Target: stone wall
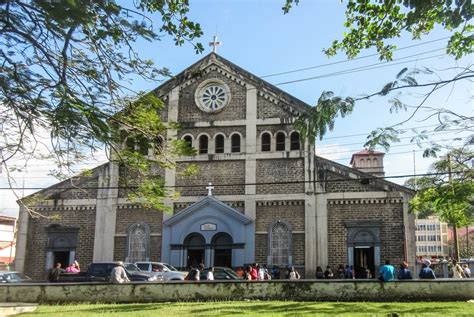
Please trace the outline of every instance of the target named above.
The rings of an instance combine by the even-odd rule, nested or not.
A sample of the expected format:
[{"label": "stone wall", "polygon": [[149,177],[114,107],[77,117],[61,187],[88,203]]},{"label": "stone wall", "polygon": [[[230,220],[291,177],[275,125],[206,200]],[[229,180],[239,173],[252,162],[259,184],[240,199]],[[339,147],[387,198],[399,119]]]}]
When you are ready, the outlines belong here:
[{"label": "stone wall", "polygon": [[[126,206],[121,207],[123,208],[117,208],[116,231],[117,234],[127,234],[129,226],[139,223],[145,223],[149,225],[151,233],[161,233],[162,229],[163,212],[154,209],[138,208],[125,208]],[[130,207],[135,206],[133,205],[129,205]]]},{"label": "stone wall", "polygon": [[24,273],[34,279],[43,279],[47,276],[48,268],[46,268],[46,252],[48,236],[45,230],[49,225],[59,223],[63,226],[78,227],[80,228],[78,233],[76,253],[76,258],[81,265],[85,266],[92,261],[92,252],[94,244],[94,236],[96,212],[95,207],[83,207],[76,210],[67,209],[45,210],[41,211],[42,215],[47,216],[60,215],[61,221],[54,221],[43,217],[37,218],[30,218],[28,228],[28,237],[26,249],[25,269]]},{"label": "stone wall", "polygon": [[304,159],[299,158],[297,159],[279,159],[257,160],[256,163],[256,175],[257,183],[265,183],[256,187],[257,194],[281,194],[300,193],[304,192]]},{"label": "stone wall", "polygon": [[[188,163],[179,163],[177,168],[176,189],[183,196],[203,196],[207,195],[207,189],[203,185],[210,182],[215,185],[215,190],[213,191],[213,195],[241,195],[245,193],[245,160],[227,160],[225,161],[216,161],[194,162],[192,163],[197,165],[199,169],[198,173],[193,176],[179,176],[182,171],[184,170]],[[197,187],[186,187],[195,185]],[[227,184],[231,186],[222,186]]]},{"label": "stone wall", "polygon": [[268,99],[259,94],[258,93],[257,100],[257,118],[259,119],[274,118],[280,118],[291,117],[292,115],[284,111],[280,105],[276,104]]},{"label": "stone wall", "polygon": [[404,256],[404,237],[403,208],[402,203],[372,204],[334,204],[328,203],[328,246],[329,264],[334,270],[340,264],[347,264],[347,229],[343,221],[351,220],[366,221],[375,220],[381,220],[380,235],[381,244],[380,249],[380,258],[382,263],[386,259],[390,260],[394,264],[403,262]]},{"label": "stone wall", "polygon": [[7,284],[0,285],[0,302],[46,303],[68,303],[85,302],[108,303],[127,303],[184,301],[246,300],[244,299],[264,300],[339,301],[443,301],[465,301],[474,298],[474,281],[470,280],[399,281],[386,283],[375,281],[318,281],[310,280],[288,281],[271,281],[250,282],[242,281],[220,281],[149,283],[132,283],[124,285],[98,284],[25,284],[21,285]]}]

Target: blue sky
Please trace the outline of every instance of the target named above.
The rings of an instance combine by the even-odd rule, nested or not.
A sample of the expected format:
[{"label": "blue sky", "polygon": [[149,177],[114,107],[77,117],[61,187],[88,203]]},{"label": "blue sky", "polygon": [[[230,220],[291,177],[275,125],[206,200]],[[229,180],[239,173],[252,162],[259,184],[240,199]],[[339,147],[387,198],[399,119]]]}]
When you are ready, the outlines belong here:
[{"label": "blue sky", "polygon": [[[449,36],[448,32],[438,29],[419,41],[412,40],[408,34],[399,39],[389,42],[401,48],[423,43],[428,43],[394,52],[394,59],[401,59],[392,63],[380,64],[377,57],[373,57],[344,62],[346,58],[342,53],[330,59],[322,53],[323,48],[327,48],[334,39],[342,39],[345,6],[336,0],[303,0],[286,15],[280,10],[285,0],[243,0],[238,1],[196,0],[191,2],[190,18],[201,24],[204,34],[201,40],[207,50],[198,56],[189,44],[175,48],[171,39],[166,37],[157,43],[139,42],[134,47],[142,56],[154,60],[158,66],[169,68],[173,74],[178,73],[210,52],[208,43],[216,33],[222,44],[216,53],[258,76],[262,76],[341,61],[342,63],[284,75],[263,78],[273,84],[330,74],[344,70],[376,64],[381,68],[341,75],[280,85],[278,87],[311,105],[315,104],[322,91],[329,90],[343,96],[355,96],[376,92],[386,83],[393,79],[402,68],[427,67],[435,70],[443,78],[449,78],[455,72],[442,70],[458,65],[465,66],[472,63],[472,55],[457,61],[447,55],[431,58],[442,54],[447,40],[435,41]],[[357,104],[354,113],[343,119],[338,119],[334,131],[327,134],[326,139],[317,142],[317,153],[335,160],[342,164],[348,164],[352,153],[362,149],[365,141],[365,134],[375,128],[394,124],[408,117],[409,113],[389,114],[388,97],[378,97]],[[409,174],[413,172],[413,150],[416,150],[416,173],[424,173],[432,160],[422,158],[420,148],[408,143],[411,133],[407,132],[399,144],[395,145],[385,157],[385,170],[387,176]],[[474,108],[472,101],[472,84],[468,82],[459,82],[444,88],[429,99],[427,105],[434,107],[443,107],[472,116]],[[15,174],[19,186],[25,184],[29,187],[41,187],[53,184],[58,181],[47,176],[49,162],[31,161],[27,172]],[[12,215],[18,211],[13,193],[1,190],[0,212]],[[458,137],[465,138],[467,134],[453,131],[446,133],[437,133],[430,136],[435,140],[445,140],[454,145],[462,142],[453,140]],[[403,100],[411,104],[420,103],[422,90],[407,90],[402,93]],[[131,87],[136,90],[151,90],[162,83],[135,80]],[[434,120],[421,121],[424,117],[422,112],[402,128],[434,125]],[[419,82],[431,82],[436,77],[416,76]],[[360,57],[374,54],[373,50],[362,51]],[[17,195],[30,194],[32,191],[19,191]],[[2,174],[1,184],[5,186],[5,175]]]}]

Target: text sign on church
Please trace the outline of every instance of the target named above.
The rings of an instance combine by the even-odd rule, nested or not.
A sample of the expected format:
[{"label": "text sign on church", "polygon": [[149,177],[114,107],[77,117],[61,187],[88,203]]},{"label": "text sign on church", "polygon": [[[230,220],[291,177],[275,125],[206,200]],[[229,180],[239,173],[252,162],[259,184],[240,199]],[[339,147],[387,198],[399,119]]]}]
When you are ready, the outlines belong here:
[{"label": "text sign on church", "polygon": [[201,224],[201,231],[216,231],[217,229],[217,225],[212,223],[204,223],[206,224]]}]

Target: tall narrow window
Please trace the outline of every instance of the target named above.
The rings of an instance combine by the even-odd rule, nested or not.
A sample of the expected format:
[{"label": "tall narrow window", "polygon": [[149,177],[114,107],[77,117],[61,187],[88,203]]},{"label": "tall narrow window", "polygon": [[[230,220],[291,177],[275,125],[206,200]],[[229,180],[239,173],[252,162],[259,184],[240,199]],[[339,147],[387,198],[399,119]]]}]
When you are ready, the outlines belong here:
[{"label": "tall narrow window", "polygon": [[149,229],[148,225],[139,223],[140,224],[135,224],[129,227],[128,234],[127,253],[126,262],[149,261]]},{"label": "tall narrow window", "polygon": [[286,138],[284,133],[282,132],[278,132],[276,136],[276,151],[285,151],[285,140]]},{"label": "tall narrow window", "polygon": [[224,136],[219,134],[215,138],[215,153],[224,153]]},{"label": "tall narrow window", "polygon": [[271,264],[280,265],[285,265],[290,264],[289,259],[291,255],[291,235],[290,231],[288,227],[284,222],[278,221],[271,227],[269,241],[269,248]]},{"label": "tall narrow window", "polygon": [[293,132],[290,137],[290,150],[300,150],[300,140],[299,133],[297,132]]},{"label": "tall narrow window", "polygon": [[240,152],[241,144],[241,140],[240,135],[236,134],[233,134],[231,138],[231,152],[234,153]]},{"label": "tall narrow window", "polygon": [[263,133],[261,137],[261,151],[263,152],[267,151],[271,151],[271,137],[269,133]]},{"label": "tall narrow window", "polygon": [[201,135],[199,138],[199,152],[200,154],[204,154],[208,153],[208,137],[205,135]]}]

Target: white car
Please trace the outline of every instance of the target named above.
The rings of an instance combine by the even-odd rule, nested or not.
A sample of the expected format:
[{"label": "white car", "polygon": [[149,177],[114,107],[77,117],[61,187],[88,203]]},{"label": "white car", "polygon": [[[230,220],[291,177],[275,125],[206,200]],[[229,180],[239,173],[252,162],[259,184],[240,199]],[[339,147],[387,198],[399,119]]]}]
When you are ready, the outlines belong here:
[{"label": "white car", "polygon": [[179,271],[175,268],[167,263],[157,262],[135,262],[135,264],[141,271],[153,273],[157,275],[159,280],[166,281],[180,280],[184,280],[188,272]]}]

